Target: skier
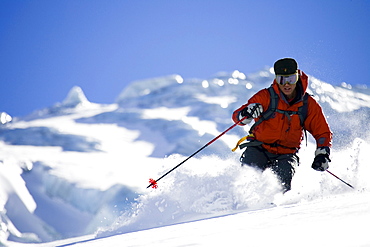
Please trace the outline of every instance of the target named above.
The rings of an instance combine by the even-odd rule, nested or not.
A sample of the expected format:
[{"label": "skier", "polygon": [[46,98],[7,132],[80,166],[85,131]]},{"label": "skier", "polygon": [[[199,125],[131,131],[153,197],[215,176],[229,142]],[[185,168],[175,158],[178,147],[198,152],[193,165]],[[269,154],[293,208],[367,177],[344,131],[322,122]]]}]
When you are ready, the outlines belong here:
[{"label": "skier", "polygon": [[[255,122],[250,131],[250,135],[241,139],[238,143],[240,148],[247,147],[240,159],[242,165],[248,165],[263,170],[269,168],[275,173],[281,182],[284,192],[291,190],[291,183],[295,170],[299,163],[298,151],[306,130],[312,134],[316,141],[317,147],[314,160],[312,164],[312,168],[318,171],[325,171],[328,167],[332,136],[330,128],[323,114],[321,106],[306,91],[308,84],[308,77],[303,71],[299,70],[297,62],[291,58],[283,58],[274,63],[275,78],[270,88],[261,90],[249,99],[247,103],[233,112],[232,119],[236,123],[245,118],[239,125],[245,125],[250,123],[254,118]],[[241,144],[246,139],[247,143]]]}]

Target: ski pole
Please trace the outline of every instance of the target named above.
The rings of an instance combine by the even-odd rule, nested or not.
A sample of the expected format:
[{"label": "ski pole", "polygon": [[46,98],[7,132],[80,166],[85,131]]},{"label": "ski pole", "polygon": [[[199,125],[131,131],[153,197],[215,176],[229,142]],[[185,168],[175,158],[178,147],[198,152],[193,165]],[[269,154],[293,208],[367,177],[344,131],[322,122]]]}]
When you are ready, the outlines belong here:
[{"label": "ski pole", "polygon": [[247,117],[248,116],[244,117],[240,120],[231,126],[223,132],[213,139],[206,144],[198,150],[184,160],[180,163],[164,174],[156,180],[152,179],[149,179],[149,183],[150,183],[147,187],[147,188],[151,187],[155,189],[158,187],[157,184],[157,182],[166,176],[177,168],[183,164],[188,160],[204,149],[208,146],[210,145],[226,133],[232,129],[241,122],[247,118]]},{"label": "ski pole", "polygon": [[346,182],[334,174],[328,170],[326,170],[327,172],[339,180],[344,183],[348,186],[354,189],[355,189],[352,185]]}]

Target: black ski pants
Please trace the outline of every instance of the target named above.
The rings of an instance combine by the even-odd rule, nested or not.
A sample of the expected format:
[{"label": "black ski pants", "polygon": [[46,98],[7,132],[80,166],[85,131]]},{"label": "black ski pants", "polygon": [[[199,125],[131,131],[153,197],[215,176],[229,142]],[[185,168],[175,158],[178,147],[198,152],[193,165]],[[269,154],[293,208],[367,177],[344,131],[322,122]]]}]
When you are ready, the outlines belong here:
[{"label": "black ski pants", "polygon": [[295,154],[273,154],[264,149],[262,146],[249,146],[243,153],[240,159],[242,165],[246,165],[257,168],[263,171],[268,168],[272,170],[276,174],[280,181],[283,187],[284,192],[291,190],[291,183],[293,176],[295,172],[295,168],[298,166],[299,160],[298,156]]}]

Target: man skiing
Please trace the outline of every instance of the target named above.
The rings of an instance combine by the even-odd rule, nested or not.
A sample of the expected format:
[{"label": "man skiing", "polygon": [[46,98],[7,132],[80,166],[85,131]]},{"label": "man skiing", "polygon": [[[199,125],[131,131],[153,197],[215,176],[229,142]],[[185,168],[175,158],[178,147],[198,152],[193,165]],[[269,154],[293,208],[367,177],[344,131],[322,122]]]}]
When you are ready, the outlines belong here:
[{"label": "man skiing", "polygon": [[242,165],[247,165],[263,170],[269,168],[275,173],[281,182],[285,192],[291,189],[291,181],[299,162],[297,154],[304,135],[304,129],[312,134],[316,141],[317,147],[313,163],[312,168],[318,171],[325,171],[328,167],[332,135],[330,128],[323,114],[322,109],[315,99],[305,92],[308,86],[308,77],[303,71],[299,70],[297,62],[291,58],[284,58],[275,62],[274,69],[276,76],[270,88],[261,90],[251,97],[246,104],[234,111],[232,118],[235,123],[245,118],[239,125],[245,125],[250,123],[254,118],[255,122],[251,128],[250,135],[246,138],[250,141],[240,145],[240,148],[247,147],[240,158]]}]

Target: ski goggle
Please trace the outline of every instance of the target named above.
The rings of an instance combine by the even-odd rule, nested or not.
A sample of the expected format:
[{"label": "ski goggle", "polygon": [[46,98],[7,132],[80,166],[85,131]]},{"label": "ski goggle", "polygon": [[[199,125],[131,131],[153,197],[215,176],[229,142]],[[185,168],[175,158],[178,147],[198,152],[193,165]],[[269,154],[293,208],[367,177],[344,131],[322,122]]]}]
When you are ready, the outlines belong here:
[{"label": "ski goggle", "polygon": [[298,73],[293,73],[295,74],[287,75],[276,75],[276,78],[275,78],[278,84],[279,83],[281,85],[289,84],[292,85],[297,83],[298,79],[299,78]]}]

